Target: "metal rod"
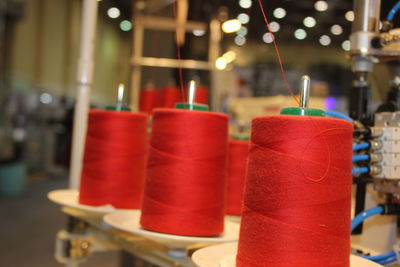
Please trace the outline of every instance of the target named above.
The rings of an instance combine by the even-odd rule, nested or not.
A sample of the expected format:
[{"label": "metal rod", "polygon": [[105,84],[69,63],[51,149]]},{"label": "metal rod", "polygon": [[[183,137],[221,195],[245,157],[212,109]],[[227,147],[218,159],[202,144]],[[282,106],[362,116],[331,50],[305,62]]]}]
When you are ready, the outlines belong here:
[{"label": "metal rod", "polygon": [[191,106],[192,105],[195,103],[196,89],[197,89],[196,86],[196,82],[193,80],[192,79],[189,83],[189,95],[188,102]]},{"label": "metal rod", "polygon": [[380,14],[381,0],[355,0],[353,9],[354,9],[355,16],[354,20],[352,24],[352,32],[362,31],[365,32],[378,32],[379,30]]},{"label": "metal rod", "polygon": [[306,75],[303,75],[301,79],[301,87],[300,98],[300,102],[299,104],[301,108],[306,108],[308,107],[308,103],[310,90],[310,86],[311,80],[310,82],[310,77]]},{"label": "metal rod", "polygon": [[93,65],[94,44],[97,16],[97,12],[98,4],[97,0],[83,0],[81,40],[78,65],[77,82],[77,94],[74,115],[73,136],[71,160],[71,166],[69,178],[69,187],[72,189],[77,189],[80,184],[80,180],[87,125],[88,114],[90,99],[90,90],[92,85]]},{"label": "metal rod", "polygon": [[123,105],[124,93],[124,84],[120,83],[118,87],[117,104],[116,109],[118,110],[122,110]]},{"label": "metal rod", "polygon": [[[143,54],[144,31],[144,27],[140,19],[135,22],[134,19],[139,12],[134,8],[132,18],[132,23],[136,22],[135,23],[133,29],[133,51],[132,62],[139,62]],[[130,101],[130,105],[134,111],[139,110],[139,105],[140,91],[142,76],[142,64],[133,64],[131,76],[131,82]]]},{"label": "metal rod", "polygon": [[184,59],[179,61],[180,60],[167,58],[144,57],[139,58],[141,57],[136,58],[134,57],[132,61],[132,63],[134,67],[143,66],[160,67],[169,68],[179,68],[179,67],[187,69],[191,69],[210,70],[215,69],[215,61],[213,62],[193,60]]},{"label": "metal rod", "polygon": [[[178,25],[177,21],[175,19],[157,16],[143,15],[138,14],[135,18],[140,23],[147,29],[157,30],[164,31],[175,31],[175,30]],[[183,31],[184,30],[187,32],[191,32],[194,30],[202,30],[206,31],[208,27],[206,23],[202,22],[192,21],[186,21],[186,22],[183,27]]]}]

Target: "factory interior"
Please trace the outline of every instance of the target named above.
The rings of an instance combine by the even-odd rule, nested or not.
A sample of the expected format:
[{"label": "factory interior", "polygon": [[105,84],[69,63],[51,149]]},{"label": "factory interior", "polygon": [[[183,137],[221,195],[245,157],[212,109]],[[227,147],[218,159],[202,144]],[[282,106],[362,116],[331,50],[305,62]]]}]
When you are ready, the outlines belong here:
[{"label": "factory interior", "polygon": [[400,266],[400,0],[98,0],[0,0],[0,266],[9,267],[155,267],[236,267],[363,267]]}]

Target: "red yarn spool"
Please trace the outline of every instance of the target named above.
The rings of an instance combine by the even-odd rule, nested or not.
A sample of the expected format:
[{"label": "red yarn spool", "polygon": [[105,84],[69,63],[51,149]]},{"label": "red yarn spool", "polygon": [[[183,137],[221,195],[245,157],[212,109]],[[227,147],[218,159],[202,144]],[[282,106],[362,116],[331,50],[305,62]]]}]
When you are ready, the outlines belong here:
[{"label": "red yarn spool", "polygon": [[143,187],[147,156],[148,146],[146,130],[147,130],[147,115],[138,113],[122,112],[98,110],[90,110],[89,115],[88,127],[81,179],[79,201],[82,204],[94,206],[98,206],[110,204],[116,208],[125,209],[136,209],[140,208]]},{"label": "red yarn spool", "polygon": [[215,236],[223,233],[224,219],[224,207],[226,179],[227,133],[228,119],[226,115],[210,112],[181,110],[177,109],[156,109],[153,113],[153,125],[150,144],[149,158],[142,206],[141,225],[144,229],[159,232],[171,234],[193,236]]},{"label": "red yarn spool", "polygon": [[208,88],[200,86],[198,88],[197,86],[195,102],[201,104],[208,104]]},{"label": "red yarn spool", "polygon": [[227,189],[227,196],[226,213],[233,215],[240,215],[241,213],[243,197],[245,178],[246,172],[248,151],[249,147],[249,141],[231,139],[229,142],[228,170]]},{"label": "red yarn spool", "polygon": [[140,99],[139,110],[148,114],[151,114],[153,109],[159,106],[160,96],[160,94],[158,90],[152,89],[142,89],[140,95]]},{"label": "red yarn spool", "polygon": [[237,266],[311,267],[348,267],[350,251],[350,226],[352,143],[353,125],[345,121],[320,117],[296,116],[281,116],[260,117],[253,120],[246,181],[245,193],[237,258]]},{"label": "red yarn spool", "polygon": [[181,96],[181,93],[178,87],[172,86],[166,86],[168,87],[164,87],[161,91],[161,98],[160,102],[161,107],[167,108],[171,108],[175,107],[175,104],[179,102],[183,102],[183,100]]}]

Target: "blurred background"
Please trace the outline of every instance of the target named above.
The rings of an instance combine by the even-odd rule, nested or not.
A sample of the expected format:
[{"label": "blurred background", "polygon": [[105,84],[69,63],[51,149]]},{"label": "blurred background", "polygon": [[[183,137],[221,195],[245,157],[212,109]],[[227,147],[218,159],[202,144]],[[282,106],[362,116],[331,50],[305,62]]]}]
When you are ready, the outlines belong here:
[{"label": "blurred background", "polygon": [[[54,188],[66,188],[70,160],[74,105],[76,95],[82,9],[82,0],[0,0],[0,246],[0,266],[58,266],[52,256],[54,234],[64,222],[64,217],[57,207],[46,200],[46,193]],[[263,1],[272,34],[267,31],[257,0],[189,0],[188,20],[209,23],[214,20],[222,25],[218,47],[218,53],[212,69],[184,69],[182,75],[184,84],[193,79],[206,88],[208,97],[204,101],[211,104],[212,109],[231,114],[236,124],[247,129],[251,118],[256,115],[278,113],[281,107],[295,105],[283,81],[273,42],[275,37],[290,86],[297,94],[301,75],[311,75],[311,105],[348,113],[347,99],[353,78],[347,53],[350,49],[349,37],[354,16],[352,1],[342,0],[318,1],[273,0]],[[101,108],[115,103],[117,85],[123,83],[128,90],[133,86],[132,70],[135,64],[132,56],[134,49],[134,35],[137,14],[174,19],[173,0],[98,0],[98,18],[95,41],[94,72],[90,102],[92,106]],[[153,28],[144,31],[142,57],[177,59],[177,45],[174,32]],[[168,86],[179,86],[180,78],[178,68],[156,67],[149,63],[141,65],[140,88],[159,91]],[[185,34],[185,42],[178,46],[181,58],[204,62],[209,60],[211,33],[208,26],[206,30],[194,30]],[[391,71],[387,65],[377,64],[370,80],[375,104],[383,101],[390,86]],[[108,257],[92,259],[87,266],[113,266],[114,254]],[[382,14],[386,14],[396,1],[382,2]],[[161,23],[154,19],[153,24]]]}]

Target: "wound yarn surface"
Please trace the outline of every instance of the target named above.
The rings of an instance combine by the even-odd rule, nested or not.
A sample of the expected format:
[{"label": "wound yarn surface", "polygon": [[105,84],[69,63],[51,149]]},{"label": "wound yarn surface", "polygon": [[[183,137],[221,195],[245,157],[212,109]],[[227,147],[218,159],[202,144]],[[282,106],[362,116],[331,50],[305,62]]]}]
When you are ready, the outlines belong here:
[{"label": "wound yarn surface", "polygon": [[153,109],[159,106],[160,104],[160,91],[152,89],[151,90],[147,89],[142,89],[140,93],[140,97],[139,110],[148,114],[151,114]]},{"label": "wound yarn surface", "polygon": [[318,117],[280,115],[255,118],[252,123],[252,130],[249,157],[237,260],[237,266],[311,267],[348,267],[350,251],[350,216],[351,196],[352,138],[353,128],[352,124],[341,120]]},{"label": "wound yarn surface", "polygon": [[153,113],[153,126],[150,144],[149,157],[140,224],[144,229],[169,234],[192,236],[216,236],[222,233],[224,224],[227,151],[227,133],[228,119],[226,115],[212,112],[194,111],[174,109],[155,109]]},{"label": "wound yarn surface", "polygon": [[180,92],[179,87],[171,86],[166,86],[161,90],[160,97],[160,107],[167,108],[174,108],[176,103],[179,102],[184,102],[183,99],[181,91]]},{"label": "wound yarn surface", "polygon": [[79,201],[82,204],[94,206],[110,205],[120,209],[136,209],[140,208],[146,165],[148,148],[147,125],[147,116],[141,113],[137,113],[97,110],[90,110],[89,115],[88,126],[81,178]]},{"label": "wound yarn surface", "polygon": [[241,213],[243,197],[246,171],[247,163],[247,159],[249,147],[249,141],[229,139],[229,145],[228,167],[227,190],[227,194],[226,213],[232,215],[240,215]]}]

